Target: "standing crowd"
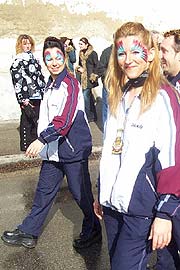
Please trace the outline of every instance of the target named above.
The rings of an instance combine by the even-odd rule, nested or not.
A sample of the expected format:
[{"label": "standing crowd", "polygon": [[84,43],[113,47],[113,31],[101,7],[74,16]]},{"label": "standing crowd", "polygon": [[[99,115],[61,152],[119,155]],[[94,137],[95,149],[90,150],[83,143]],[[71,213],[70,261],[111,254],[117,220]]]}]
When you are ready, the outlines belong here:
[{"label": "standing crowd", "polygon": [[[103,50],[100,58],[87,38],[82,36],[79,41],[79,58],[77,58],[75,46],[72,39],[67,37],[47,37],[44,42],[43,49],[43,61],[49,73],[49,80],[45,82],[40,63],[33,55],[35,48],[34,40],[28,35],[20,35],[17,40],[16,47],[16,57],[10,69],[17,100],[21,108],[20,131],[20,147],[27,157],[41,156],[42,163],[37,186],[31,211],[13,231],[5,231],[1,237],[5,243],[31,248],[35,247],[50,209],[61,186],[64,176],[66,176],[70,192],[83,214],[82,226],[79,234],[73,241],[73,248],[78,249],[86,248],[102,241],[102,231],[101,220],[104,221],[107,236],[108,248],[111,270],[147,270],[149,259],[152,251],[157,250],[156,270],[180,270],[180,259],[179,255],[180,245],[180,138],[180,30],[173,30],[166,32],[159,40],[156,31],[149,31],[139,22],[125,22],[114,32],[112,44]],[[100,77],[102,82],[103,147],[98,180],[98,197],[94,200],[90,175],[88,167],[88,160],[92,150],[92,140],[89,122],[97,120],[97,116],[93,89],[98,86]]]}]

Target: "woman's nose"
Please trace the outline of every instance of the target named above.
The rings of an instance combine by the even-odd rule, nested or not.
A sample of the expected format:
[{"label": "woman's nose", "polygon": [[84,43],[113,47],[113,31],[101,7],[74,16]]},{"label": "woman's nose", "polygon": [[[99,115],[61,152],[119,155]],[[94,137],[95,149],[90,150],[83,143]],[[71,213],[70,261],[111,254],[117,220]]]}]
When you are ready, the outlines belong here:
[{"label": "woman's nose", "polygon": [[128,63],[132,62],[132,54],[131,53],[127,53],[126,56],[125,62]]},{"label": "woman's nose", "polygon": [[52,59],[52,64],[53,66],[57,65],[57,63],[56,59]]}]

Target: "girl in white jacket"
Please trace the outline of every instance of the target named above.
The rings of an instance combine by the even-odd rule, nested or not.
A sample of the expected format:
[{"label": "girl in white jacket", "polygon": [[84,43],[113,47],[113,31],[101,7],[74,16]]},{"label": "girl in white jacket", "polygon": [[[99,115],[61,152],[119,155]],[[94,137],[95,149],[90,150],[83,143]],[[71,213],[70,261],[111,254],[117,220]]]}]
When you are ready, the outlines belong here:
[{"label": "girl in white jacket", "polygon": [[[145,270],[151,250],[162,249],[169,245],[172,235],[172,222],[174,217],[180,214],[180,183],[178,175],[180,168],[180,157],[179,153],[180,137],[180,114],[179,95],[169,84],[161,74],[158,50],[149,31],[141,23],[129,22],[122,25],[115,33],[111,58],[105,82],[109,93],[109,113],[105,129],[104,145],[100,165],[99,200],[94,203],[94,211],[100,219],[104,216],[107,235],[110,260],[112,270]],[[164,263],[166,267],[156,269],[166,269],[171,270],[173,266],[172,258],[164,255]]]}]

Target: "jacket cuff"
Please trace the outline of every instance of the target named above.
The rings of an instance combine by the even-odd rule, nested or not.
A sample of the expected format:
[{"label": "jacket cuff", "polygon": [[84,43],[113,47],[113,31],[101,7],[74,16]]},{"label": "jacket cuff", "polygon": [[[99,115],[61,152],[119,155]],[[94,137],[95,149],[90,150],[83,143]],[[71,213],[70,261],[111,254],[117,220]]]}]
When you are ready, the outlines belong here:
[{"label": "jacket cuff", "polygon": [[156,212],[156,217],[168,220],[171,220],[171,218],[168,214],[159,212]]},{"label": "jacket cuff", "polygon": [[37,139],[44,144],[48,143],[41,137],[38,137]]}]

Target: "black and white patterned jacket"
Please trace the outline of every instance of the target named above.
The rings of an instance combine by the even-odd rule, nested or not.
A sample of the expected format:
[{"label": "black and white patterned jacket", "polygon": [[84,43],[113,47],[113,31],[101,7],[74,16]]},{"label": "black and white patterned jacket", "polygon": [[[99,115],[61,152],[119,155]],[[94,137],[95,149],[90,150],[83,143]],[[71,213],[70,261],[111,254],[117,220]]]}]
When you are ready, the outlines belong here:
[{"label": "black and white patterned jacket", "polygon": [[38,61],[34,56],[32,52],[28,51],[30,52],[24,52],[16,55],[16,57],[12,64],[10,68],[10,72],[12,77],[12,81],[14,86],[15,91],[17,100],[19,104],[22,104],[25,100],[30,99],[41,99],[42,97],[45,86],[45,80],[43,75],[41,71],[41,66]]}]

